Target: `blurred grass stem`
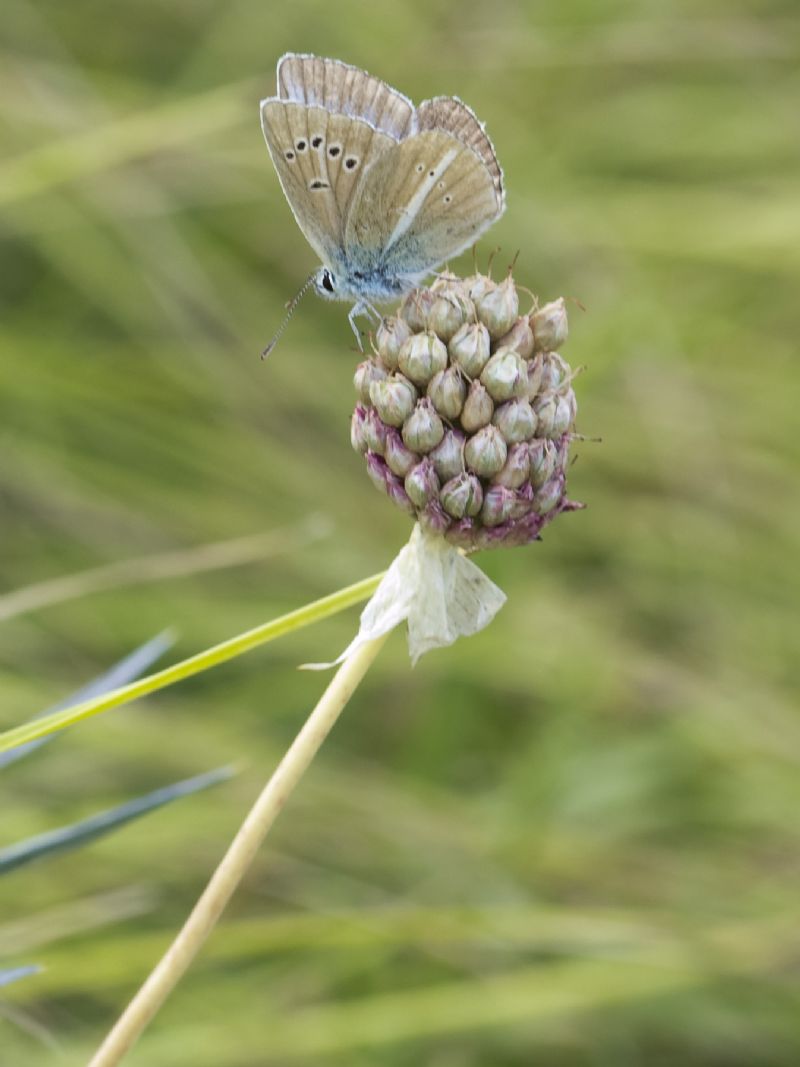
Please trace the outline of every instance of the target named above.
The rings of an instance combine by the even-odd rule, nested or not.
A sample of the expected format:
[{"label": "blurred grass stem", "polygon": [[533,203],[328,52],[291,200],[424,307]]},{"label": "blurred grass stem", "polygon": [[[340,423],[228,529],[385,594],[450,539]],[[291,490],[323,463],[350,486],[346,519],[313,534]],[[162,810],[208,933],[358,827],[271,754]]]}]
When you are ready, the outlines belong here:
[{"label": "blurred grass stem", "polygon": [[385,642],[387,634],[363,644],[342,664],[253,806],[180,932],[110,1032],[88,1067],[114,1067],[132,1047],[187,969],[212,930],[239,883],[251,864],[268,831]]}]

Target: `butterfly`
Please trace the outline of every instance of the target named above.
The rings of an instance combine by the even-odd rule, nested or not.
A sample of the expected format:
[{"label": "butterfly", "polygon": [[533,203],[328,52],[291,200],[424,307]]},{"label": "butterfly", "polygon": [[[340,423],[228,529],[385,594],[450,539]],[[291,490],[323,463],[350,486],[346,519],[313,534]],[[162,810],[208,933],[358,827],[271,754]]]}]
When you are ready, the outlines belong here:
[{"label": "butterfly", "polygon": [[[311,285],[322,298],[353,302],[348,318],[361,346],[355,317],[363,313],[378,315],[371,302],[395,299],[417,286],[428,273],[469,247],[502,215],[505,207],[504,178],[489,137],[471,109],[456,97],[435,97],[415,107],[404,95],[368,73],[337,60],[287,52],[277,63],[277,95],[261,101],[261,120],[266,143],[284,193],[300,229],[322,261],[290,306],[289,316],[302,295]],[[273,348],[283,326],[265,352]]]}]

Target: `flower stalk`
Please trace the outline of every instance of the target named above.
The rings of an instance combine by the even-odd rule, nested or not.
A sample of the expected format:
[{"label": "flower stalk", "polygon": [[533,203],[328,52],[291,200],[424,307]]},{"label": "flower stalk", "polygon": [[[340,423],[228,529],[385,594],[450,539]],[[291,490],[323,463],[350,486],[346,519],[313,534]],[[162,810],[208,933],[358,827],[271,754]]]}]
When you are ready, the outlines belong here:
[{"label": "flower stalk", "polygon": [[254,804],[180,932],[118,1020],[87,1067],[116,1067],[136,1042],[195,958],[251,864],[264,839],[336,721],[389,636],[385,634],[360,645],[342,664]]}]

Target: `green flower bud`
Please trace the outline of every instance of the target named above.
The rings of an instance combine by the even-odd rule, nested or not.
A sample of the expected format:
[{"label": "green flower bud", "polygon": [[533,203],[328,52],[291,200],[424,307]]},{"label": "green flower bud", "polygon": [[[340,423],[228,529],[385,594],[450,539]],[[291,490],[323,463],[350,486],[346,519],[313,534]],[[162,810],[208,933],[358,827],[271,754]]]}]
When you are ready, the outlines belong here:
[{"label": "green flower bud", "polygon": [[397,316],[392,316],[383,319],[378,329],[376,337],[376,345],[382,361],[389,370],[397,369],[400,349],[411,333],[411,329],[404,319]]},{"label": "green flower bud", "polygon": [[424,388],[437,372],[444,370],[447,365],[447,349],[441,340],[433,333],[425,332],[412,335],[403,345],[400,350],[398,360],[401,371],[416,385]]},{"label": "green flower bud", "polygon": [[405,321],[412,332],[420,332],[428,329],[428,317],[436,296],[429,288],[413,289],[407,294],[400,307],[399,314]]},{"label": "green flower bud", "polygon": [[530,481],[534,488],[541,488],[552,476],[557,467],[558,451],[554,443],[549,440],[537,439],[529,443],[530,469]]},{"label": "green flower bud", "polygon": [[525,396],[528,386],[527,364],[513,349],[500,348],[489,360],[480,376],[480,380],[495,401],[500,402]]},{"label": "green flower bud", "polygon": [[[513,489],[518,489],[528,481],[530,476],[530,445],[526,442],[514,444],[509,448],[507,458],[503,467],[492,479],[493,483]],[[388,461],[388,438],[387,440],[387,463]]]},{"label": "green flower bud", "polygon": [[431,307],[428,317],[428,328],[439,336],[444,342],[448,342],[465,322],[474,316],[475,310],[471,300],[460,293],[458,289],[451,289],[439,291]]},{"label": "green flower bud", "polygon": [[474,475],[463,473],[451,479],[443,486],[439,498],[440,502],[445,511],[455,519],[461,519],[466,516],[473,517],[479,513],[483,502],[483,491],[479,479]]},{"label": "green flower bud", "polygon": [[554,431],[555,419],[557,404],[557,397],[551,393],[543,396],[539,396],[533,403],[533,408],[537,417],[537,436],[550,438],[555,436]]},{"label": "green flower bud", "polygon": [[530,316],[530,321],[534,337],[535,351],[554,351],[563,345],[568,335],[568,324],[564,298],[559,299],[544,306]]},{"label": "green flower bud", "polygon": [[426,454],[436,447],[444,436],[444,425],[429,399],[425,397],[420,400],[402,428],[402,434],[403,440],[407,447],[415,452]]},{"label": "green flower bud", "polygon": [[460,417],[462,428],[470,434],[490,423],[494,412],[494,404],[486,389],[479,380],[474,380],[471,384]]},{"label": "green flower bud", "polygon": [[507,444],[511,445],[519,442],[528,441],[534,434],[536,427],[536,417],[527,399],[515,399],[502,404],[496,409],[492,420],[494,425],[500,430]]},{"label": "green flower bud", "polygon": [[509,519],[516,499],[515,491],[499,485],[492,485],[485,493],[480,516],[484,525],[491,527],[497,526]]},{"label": "green flower bud", "polygon": [[497,340],[509,331],[513,326],[518,316],[519,310],[519,301],[517,293],[510,272],[504,281],[474,300],[479,320],[486,325],[493,340]]},{"label": "green flower bud", "polygon": [[370,403],[370,394],[369,390],[371,382],[382,380],[387,377],[386,370],[374,360],[368,359],[358,365],[354,375],[354,385],[359,399],[365,403]]},{"label": "green flower bud", "polygon": [[442,440],[429,454],[439,478],[442,483],[451,479],[464,470],[464,452],[466,437],[459,429],[448,429]]},{"label": "green flower bud", "polygon": [[374,408],[369,408],[365,410],[364,426],[364,436],[368,449],[372,452],[383,455],[385,447],[387,427],[382,421]]},{"label": "green flower bud", "polygon": [[569,396],[559,396],[557,399],[553,422],[553,437],[560,437],[569,430],[573,422],[576,408],[570,400],[574,401],[574,393],[570,390],[572,394],[571,400]]},{"label": "green flower bud", "polygon": [[533,510],[540,515],[546,514],[554,509],[562,499],[565,487],[565,479],[563,473],[558,473],[536,491],[533,503]]},{"label": "green flower bud", "polygon": [[423,508],[431,501],[438,498],[440,484],[432,461],[427,456],[415,466],[408,474],[405,479],[404,486],[406,494],[418,508]]},{"label": "green flower bud", "polygon": [[502,469],[507,459],[507,447],[500,432],[492,424],[484,427],[467,440],[465,447],[465,459],[468,468],[480,477],[490,478]]},{"label": "green flower bud", "polygon": [[523,315],[518,318],[512,327],[498,342],[498,347],[508,347],[513,349],[526,360],[532,356],[534,349],[534,341],[533,332],[527,317]]},{"label": "green flower bud", "polygon": [[488,330],[482,323],[474,322],[468,322],[463,324],[450,340],[448,346],[451,359],[460,366],[469,378],[475,378],[479,376],[491,356],[491,341]]},{"label": "green flower bud", "polygon": [[366,414],[366,410],[361,404],[357,404],[351,419],[351,443],[354,450],[362,454],[367,452],[369,447],[367,441],[365,429]]},{"label": "green flower bud", "polygon": [[417,398],[417,392],[411,383],[398,372],[389,378],[372,382],[370,388],[370,399],[384,423],[390,426],[401,427],[414,409]]},{"label": "green flower bud", "polygon": [[451,420],[457,418],[461,413],[467,393],[466,385],[460,372],[456,366],[450,365],[444,370],[437,373],[431,380],[428,386],[427,393],[440,415]]},{"label": "green flower bud", "polygon": [[464,290],[471,300],[476,303],[490,292],[497,288],[496,284],[491,278],[486,275],[477,274],[463,280],[463,286]]},{"label": "green flower bud", "polygon": [[384,455],[387,465],[394,474],[404,479],[409,472],[419,461],[419,456],[406,447],[398,430],[390,427],[386,433]]},{"label": "green flower bud", "polygon": [[541,392],[554,392],[561,391],[568,386],[572,375],[571,369],[564,359],[556,352],[547,352],[539,355],[542,365]]}]

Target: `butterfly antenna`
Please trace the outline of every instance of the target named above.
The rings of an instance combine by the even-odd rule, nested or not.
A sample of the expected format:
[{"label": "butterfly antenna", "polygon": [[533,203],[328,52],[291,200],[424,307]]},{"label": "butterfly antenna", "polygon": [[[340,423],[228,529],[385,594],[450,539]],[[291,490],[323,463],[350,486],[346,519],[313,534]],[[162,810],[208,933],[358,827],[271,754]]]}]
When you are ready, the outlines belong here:
[{"label": "butterfly antenna", "polygon": [[300,301],[312,284],[317,272],[315,271],[309,276],[295,296],[286,305],[287,309],[287,313],[282,323],[270,342],[262,352],[261,357],[262,360],[266,359],[271,353],[285,330],[296,308]]}]

